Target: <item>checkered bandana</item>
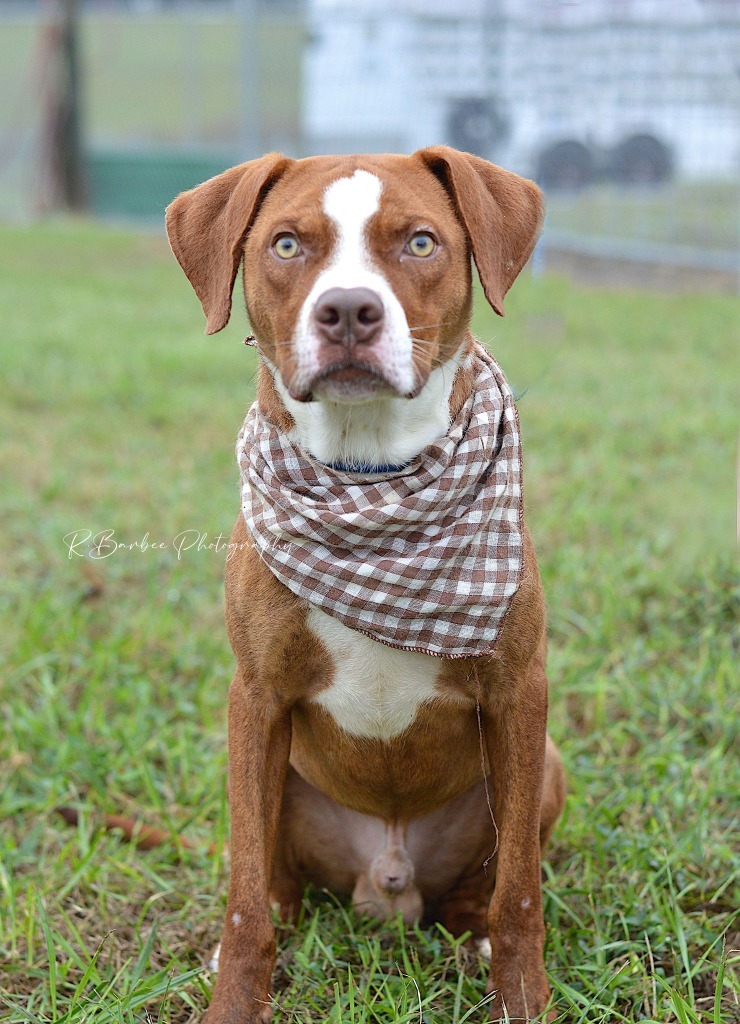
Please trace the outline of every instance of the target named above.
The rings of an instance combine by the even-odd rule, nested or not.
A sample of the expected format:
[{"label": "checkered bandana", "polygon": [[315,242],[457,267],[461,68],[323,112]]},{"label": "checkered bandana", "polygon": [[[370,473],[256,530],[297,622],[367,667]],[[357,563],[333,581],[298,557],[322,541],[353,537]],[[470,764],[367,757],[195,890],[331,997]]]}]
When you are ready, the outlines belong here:
[{"label": "checkered bandana", "polygon": [[350,627],[392,647],[448,658],[492,654],[508,607],[519,586],[522,568],[522,524],[521,452],[518,419],[513,397],[499,366],[480,346],[475,347],[477,375],[474,389],[445,435],[401,469],[376,473],[355,473],[328,467],[306,455],[252,405],[238,438],[237,453],[242,479],[242,508],[248,530],[258,551],[275,576],[294,593]]}]

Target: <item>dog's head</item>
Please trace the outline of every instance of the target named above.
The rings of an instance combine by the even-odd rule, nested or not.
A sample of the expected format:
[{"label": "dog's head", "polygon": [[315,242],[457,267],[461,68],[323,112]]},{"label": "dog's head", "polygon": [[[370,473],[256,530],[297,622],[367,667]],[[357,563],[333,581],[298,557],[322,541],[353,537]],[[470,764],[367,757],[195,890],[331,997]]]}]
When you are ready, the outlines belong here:
[{"label": "dog's head", "polygon": [[477,157],[439,145],[408,156],[317,157],[295,161],[274,153],[234,168],[179,196],[167,209],[167,231],[173,251],[203,305],[209,335],[223,329],[229,320],[234,279],[243,260],[246,308],[261,351],[286,394],[295,401],[366,402],[380,396],[413,398],[423,390],[433,370],[454,356],[466,334],[471,310],[471,253],[488,302],[502,316],[504,296],[533,251],[541,221],[542,203],[538,186]]}]

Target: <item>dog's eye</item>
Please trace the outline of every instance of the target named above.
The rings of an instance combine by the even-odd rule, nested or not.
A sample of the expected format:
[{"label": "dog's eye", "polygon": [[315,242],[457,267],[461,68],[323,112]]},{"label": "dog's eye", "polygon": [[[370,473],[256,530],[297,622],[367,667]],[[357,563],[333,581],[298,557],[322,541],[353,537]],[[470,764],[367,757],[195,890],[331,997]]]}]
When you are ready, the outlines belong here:
[{"label": "dog's eye", "polygon": [[282,259],[287,260],[296,256],[301,252],[300,244],[296,236],[289,234],[283,234],[277,238],[272,247],[276,255]]},{"label": "dog's eye", "polygon": [[425,232],[416,232],[409,241],[407,247],[409,252],[413,255],[419,257],[429,257],[436,249],[436,243],[433,237],[429,234]]}]

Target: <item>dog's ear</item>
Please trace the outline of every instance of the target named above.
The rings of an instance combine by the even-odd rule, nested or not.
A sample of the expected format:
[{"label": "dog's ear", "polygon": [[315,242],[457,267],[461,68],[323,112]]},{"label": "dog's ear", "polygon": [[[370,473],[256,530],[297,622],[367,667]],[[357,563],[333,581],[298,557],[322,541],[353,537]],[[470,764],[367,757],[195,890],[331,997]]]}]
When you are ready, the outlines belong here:
[{"label": "dog's ear", "polygon": [[468,237],[479,276],[488,302],[499,315],[504,316],[503,302],[504,297],[532,253],[540,231],[544,212],[543,195],[536,184],[478,157],[444,146],[434,146],[417,151],[414,156],[422,161],[444,186],[451,198]]},{"label": "dog's ear", "polygon": [[201,302],[207,321],[206,334],[213,334],[224,328],[229,321],[233,286],[242,256],[244,242],[266,194],[292,161],[276,152],[233,168],[180,195],[167,207],[165,220],[167,233],[172,250]]}]

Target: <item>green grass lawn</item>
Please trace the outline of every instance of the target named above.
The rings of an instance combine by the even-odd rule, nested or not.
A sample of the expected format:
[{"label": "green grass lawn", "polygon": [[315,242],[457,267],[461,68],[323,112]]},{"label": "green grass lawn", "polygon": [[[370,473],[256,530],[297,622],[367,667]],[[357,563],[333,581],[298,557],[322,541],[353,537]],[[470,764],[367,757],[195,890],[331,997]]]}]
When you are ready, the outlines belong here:
[{"label": "green grass lawn", "polygon": [[[177,553],[173,538],[227,534],[239,506],[233,440],[253,394],[255,356],[242,346],[242,315],[219,337],[206,339],[197,302],[161,238],[109,232],[88,224],[59,223],[27,230],[0,228],[2,503],[0,509],[2,709],[0,817],[0,1018],[14,1023],[199,1021],[213,982],[202,966],[219,933],[226,892],[225,699],[233,663],[222,622],[222,556],[206,546]],[[739,779],[732,641],[735,301],[728,297],[588,290],[556,277],[525,278],[515,287],[504,322],[479,304],[475,324],[521,395],[529,519],[537,542],[550,609],[551,728],[569,770],[569,800],[544,869],[548,970],[563,1022],[727,1022],[740,1020],[736,969],[738,862],[732,839]],[[481,1022],[486,969],[438,928],[407,930],[370,924],[324,893],[311,894],[300,927],[282,932],[275,984],[277,1022]],[[165,847],[146,854],[95,827],[98,816],[124,809],[189,837],[195,850]],[[97,562],[68,557],[63,537],[76,530],[113,531],[118,542],[165,544],[162,549],[123,549]],[[84,810],[78,829],[67,829],[53,809],[70,802]]]},{"label": "green grass lawn", "polygon": [[692,247],[729,254],[737,253],[740,240],[740,225],[737,214],[740,197],[740,188],[736,182],[686,181],[666,183],[658,188],[622,188],[601,184],[575,194],[553,193],[548,198],[548,227],[553,230],[562,230],[586,236],[600,236],[624,241],[635,240]]}]

